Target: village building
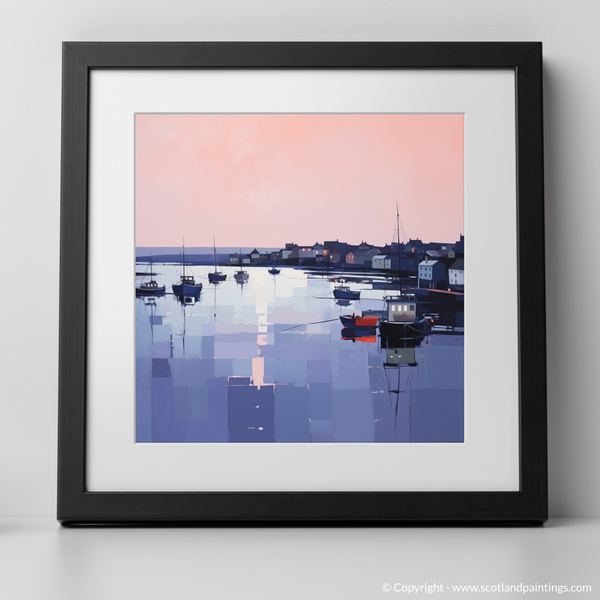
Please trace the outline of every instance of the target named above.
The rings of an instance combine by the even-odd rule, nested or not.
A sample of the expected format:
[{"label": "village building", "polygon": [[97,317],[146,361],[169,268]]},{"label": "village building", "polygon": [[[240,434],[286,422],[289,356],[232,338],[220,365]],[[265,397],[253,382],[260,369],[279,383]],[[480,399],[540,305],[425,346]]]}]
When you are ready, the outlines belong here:
[{"label": "village building", "polygon": [[379,254],[379,250],[374,247],[369,247],[365,244],[361,244],[358,249],[354,256],[354,265],[362,265],[368,267],[371,262],[373,258]]},{"label": "village building", "polygon": [[448,273],[449,281],[448,281],[450,288],[459,291],[464,291],[464,258],[459,258],[453,263],[449,269]]},{"label": "village building", "polygon": [[427,259],[418,264],[418,287],[423,288],[435,288],[437,285],[447,281],[447,272],[446,267],[440,260],[429,260]]},{"label": "village building", "polygon": [[324,241],[324,256],[327,249],[327,255],[329,256],[330,262],[344,262],[345,257],[349,250],[349,244],[337,240],[333,241]]},{"label": "village building", "polygon": [[392,266],[392,259],[390,255],[380,254],[372,257],[372,268],[375,269],[387,270],[391,270]]},{"label": "village building", "polygon": [[298,246],[298,258],[314,258],[315,254],[312,246]]}]

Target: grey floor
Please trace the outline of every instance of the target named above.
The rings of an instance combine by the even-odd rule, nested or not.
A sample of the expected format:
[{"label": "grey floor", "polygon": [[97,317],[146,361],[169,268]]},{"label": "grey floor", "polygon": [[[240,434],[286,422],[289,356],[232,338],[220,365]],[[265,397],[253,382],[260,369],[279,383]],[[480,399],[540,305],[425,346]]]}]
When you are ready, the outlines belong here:
[{"label": "grey floor", "polygon": [[[53,518],[0,518],[0,599],[66,600],[224,598],[328,598],[358,599],[406,597],[446,597],[461,598],[494,596],[494,592],[479,593],[452,590],[452,585],[517,585],[591,586],[591,592],[567,593],[567,597],[600,597],[600,519],[553,519],[543,527],[527,528],[283,528],[61,528],[54,519]],[[499,594],[502,598],[559,597],[559,592],[513,592]],[[409,594],[407,586],[433,586],[421,588],[421,592]]]}]

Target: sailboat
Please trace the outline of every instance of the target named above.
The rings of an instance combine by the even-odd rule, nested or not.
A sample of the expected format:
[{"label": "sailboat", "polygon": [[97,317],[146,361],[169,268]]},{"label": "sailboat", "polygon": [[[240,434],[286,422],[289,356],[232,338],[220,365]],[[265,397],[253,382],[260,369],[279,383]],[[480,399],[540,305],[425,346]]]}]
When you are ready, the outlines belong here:
[{"label": "sailboat", "polygon": [[249,277],[248,273],[242,269],[242,258],[241,247],[240,250],[240,270],[235,273],[234,275],[234,279],[235,279],[237,283],[241,283],[242,284],[248,281]]},{"label": "sailboat", "polygon": [[[414,294],[405,293],[401,291],[399,295],[385,298],[386,306],[385,316],[381,320],[379,324],[380,335],[386,341],[385,345],[390,346],[390,338],[396,341],[405,342],[413,342],[421,339],[430,331],[434,321],[432,317],[423,315],[419,302]],[[398,280],[401,281],[400,260],[400,224],[398,206],[396,202],[397,214],[397,223],[396,227],[397,233],[398,263]]]},{"label": "sailboat", "polygon": [[[338,299],[351,300],[356,300],[360,299],[360,292],[352,290],[349,286],[343,285],[337,285],[333,292],[334,298]],[[344,282],[343,275],[343,264],[342,266],[342,277],[338,281]]]},{"label": "sailboat", "polygon": [[358,300],[360,297],[360,292],[351,290],[349,286],[339,285],[334,289],[333,294],[336,299],[354,300]]},{"label": "sailboat", "polygon": [[246,271],[240,270],[234,274],[234,279],[239,283],[244,283],[248,281],[249,277],[248,273]]},{"label": "sailboat", "polygon": [[173,293],[177,296],[199,296],[202,289],[202,283],[196,283],[193,275],[186,275],[185,270],[185,246],[183,243],[182,250],[182,265],[183,271],[178,283],[172,285]]},{"label": "sailboat", "polygon": [[280,273],[280,269],[277,269],[276,266],[276,260],[274,260],[274,264],[272,268],[268,270],[269,273],[273,275],[279,274]]},{"label": "sailboat", "polygon": [[208,277],[210,283],[215,283],[227,280],[226,279],[227,275],[217,270],[217,255],[216,250],[215,239],[213,235],[213,244],[214,254],[213,252],[214,260],[214,272],[209,272]]},{"label": "sailboat", "polygon": [[155,297],[164,296],[166,288],[164,285],[159,287],[157,282],[154,278],[152,258],[150,255],[149,271],[150,281],[144,282],[145,274],[139,287],[136,287],[136,296],[138,297],[151,296]]}]

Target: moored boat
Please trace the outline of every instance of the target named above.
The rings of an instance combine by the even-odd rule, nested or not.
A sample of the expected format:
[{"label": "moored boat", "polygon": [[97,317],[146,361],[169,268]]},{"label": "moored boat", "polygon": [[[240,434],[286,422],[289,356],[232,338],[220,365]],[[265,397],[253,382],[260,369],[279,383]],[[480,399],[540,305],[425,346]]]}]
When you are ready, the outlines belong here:
[{"label": "moored boat", "polygon": [[380,321],[379,328],[381,336],[400,339],[412,339],[422,337],[431,330],[434,319],[428,316],[419,316],[418,311],[418,302],[414,296],[410,295],[401,295],[396,297],[386,298],[387,310],[386,317]]},{"label": "moored boat", "polygon": [[234,279],[239,283],[244,283],[248,281],[249,277],[248,273],[246,271],[240,270],[241,271],[237,271],[234,275]]},{"label": "moored boat", "polygon": [[166,286],[158,286],[157,282],[153,280],[145,283],[141,283],[139,287],[136,287],[136,296],[151,297],[165,296]]},{"label": "moored boat", "polygon": [[340,285],[334,289],[333,294],[336,299],[358,300],[360,297],[360,292],[351,290],[349,286]]},{"label": "moored boat", "polygon": [[372,328],[376,328],[378,321],[378,317],[364,317],[359,315],[351,314],[353,315],[340,316],[341,323],[345,327],[354,328],[361,327]]},{"label": "moored boat", "polygon": [[214,272],[208,272],[208,279],[210,283],[215,283],[225,281],[227,276],[226,274],[219,271],[217,267],[218,265],[216,249],[215,239],[213,235],[213,245],[214,267]]},{"label": "moored boat", "polygon": [[185,260],[185,247],[183,244],[182,251],[182,267],[183,271],[178,283],[172,285],[173,293],[177,296],[198,296],[202,289],[202,283],[196,283],[195,279],[193,275],[186,275],[185,270],[186,261]]},{"label": "moored boat", "polygon": [[166,286],[158,286],[157,282],[154,278],[152,258],[150,256],[149,271],[150,281],[144,282],[143,278],[139,287],[136,287],[136,296],[141,297],[159,297],[164,295],[166,290]]},{"label": "moored boat", "polygon": [[267,271],[271,274],[274,275],[275,275],[280,273],[280,269],[277,269],[276,266],[276,261],[274,261],[273,267]]}]

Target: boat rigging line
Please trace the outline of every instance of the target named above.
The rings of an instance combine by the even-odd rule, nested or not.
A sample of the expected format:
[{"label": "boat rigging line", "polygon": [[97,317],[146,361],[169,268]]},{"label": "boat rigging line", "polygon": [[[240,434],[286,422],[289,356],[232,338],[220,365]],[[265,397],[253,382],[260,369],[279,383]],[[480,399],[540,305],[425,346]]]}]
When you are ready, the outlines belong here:
[{"label": "boat rigging line", "polygon": [[328,323],[329,322],[338,321],[339,319],[337,318],[333,318],[335,319],[331,319],[322,321],[307,323],[299,324],[295,326],[282,330],[280,331],[283,332],[300,327],[305,326],[316,324]]}]

